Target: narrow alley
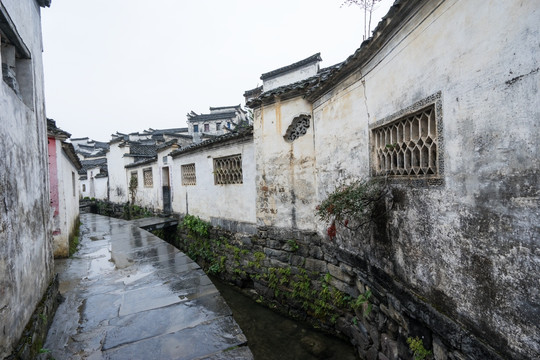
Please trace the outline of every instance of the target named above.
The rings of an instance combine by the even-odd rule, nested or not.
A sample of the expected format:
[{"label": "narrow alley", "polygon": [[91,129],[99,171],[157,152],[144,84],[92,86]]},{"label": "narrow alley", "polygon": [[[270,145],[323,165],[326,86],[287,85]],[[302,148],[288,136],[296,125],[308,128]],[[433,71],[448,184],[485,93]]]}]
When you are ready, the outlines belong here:
[{"label": "narrow alley", "polygon": [[78,251],[72,258],[57,260],[55,265],[60,277],[60,291],[65,299],[58,309],[44,346],[44,358],[65,359],[145,359],[157,358],[178,359],[248,359],[253,358],[242,332],[232,317],[230,309],[210,280],[196,263],[171,245],[146,231],[139,228],[140,224],[93,214],[81,214],[81,244]]}]

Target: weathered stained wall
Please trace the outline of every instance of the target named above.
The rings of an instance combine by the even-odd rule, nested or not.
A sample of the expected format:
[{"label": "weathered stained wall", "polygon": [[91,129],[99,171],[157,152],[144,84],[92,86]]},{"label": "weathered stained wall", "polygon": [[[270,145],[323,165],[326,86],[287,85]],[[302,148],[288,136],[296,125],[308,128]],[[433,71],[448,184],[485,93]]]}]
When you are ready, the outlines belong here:
[{"label": "weathered stained wall", "polygon": [[[394,205],[384,226],[371,235],[338,236],[336,245],[361,258],[405,286],[443,314],[453,319],[505,356],[516,358],[534,358],[540,355],[540,322],[538,285],[540,281],[539,226],[539,138],[540,98],[538,94],[540,71],[538,39],[540,34],[540,13],[536,4],[513,1],[502,2],[430,1],[399,31],[371,61],[314,103],[318,196],[318,203],[343,179],[350,180],[370,175],[370,126],[379,121],[397,119],[400,112],[438,94],[441,106],[437,110],[442,119],[440,157],[441,173],[439,186],[420,185],[408,179],[394,181],[391,185]],[[324,224],[319,224],[319,232],[324,232]]]},{"label": "weathered stained wall", "polygon": [[295,118],[304,114],[311,117],[311,104],[303,99],[296,98],[268,105],[255,110],[254,135],[254,140],[257,145],[255,151],[257,198],[256,207],[257,221],[258,226],[267,226],[290,227],[300,229],[313,229],[315,225],[313,217],[313,201],[316,195],[315,190],[313,123],[310,118],[310,127],[306,129],[306,134],[293,141],[285,140],[284,136]]},{"label": "weathered stained wall", "polygon": [[[161,192],[160,187],[160,176],[158,172],[158,167],[156,162],[136,167],[125,168],[125,174],[128,185],[133,172],[137,172],[138,184],[135,199],[135,205],[153,208],[159,208],[160,202],[160,196]],[[143,171],[150,168],[152,175],[152,185],[150,186],[145,185],[144,180]],[[130,196],[128,190],[128,197]]]},{"label": "weathered stained wall", "polygon": [[116,203],[126,203],[129,199],[128,183],[126,180],[126,173],[125,166],[128,162],[127,158],[123,157],[124,153],[129,153],[129,147],[120,147],[120,142],[112,142],[106,156],[107,157],[109,189],[109,201]]},{"label": "weathered stained wall", "polygon": [[[188,213],[197,216],[214,224],[226,227],[230,224],[235,223],[245,224],[254,231],[255,217],[255,171],[253,138],[232,143],[222,144],[216,144],[185,154],[174,156],[172,165],[173,197],[172,208],[174,212],[184,214]],[[242,164],[243,184],[214,185],[213,158],[242,154]],[[196,178],[196,185],[182,185],[181,165],[195,164]]]},{"label": "weathered stained wall", "polygon": [[12,20],[20,36],[31,53],[31,59],[25,62],[31,66],[31,71],[26,73],[29,87],[24,89],[26,102],[22,101],[4,81],[0,80],[0,151],[3,155],[0,160],[0,192],[2,196],[0,203],[0,359],[10,355],[13,346],[18,339],[36,306],[41,299],[52,278],[53,266],[49,196],[49,183],[47,160],[47,133],[43,92],[43,73],[41,52],[40,9],[34,0],[1,0],[2,12]]},{"label": "weathered stained wall", "polygon": [[55,257],[67,257],[69,254],[69,238],[73,234],[79,215],[79,189],[77,169],[70,160],[62,148],[62,141],[49,136],[48,140],[49,148],[49,167],[51,198],[51,205],[53,212],[53,253]]}]

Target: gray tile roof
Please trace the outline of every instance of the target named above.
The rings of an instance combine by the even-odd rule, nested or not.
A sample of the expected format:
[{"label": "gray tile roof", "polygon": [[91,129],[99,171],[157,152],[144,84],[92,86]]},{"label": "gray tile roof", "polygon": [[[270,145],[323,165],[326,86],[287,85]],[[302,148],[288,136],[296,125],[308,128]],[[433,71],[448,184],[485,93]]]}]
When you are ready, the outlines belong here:
[{"label": "gray tile roof", "polygon": [[184,154],[193,152],[211,146],[218,144],[225,143],[231,141],[240,140],[246,138],[253,138],[253,126],[249,126],[241,128],[237,131],[233,132],[223,135],[213,137],[200,143],[194,144],[187,147],[176,150],[170,153],[171,156],[174,157]]},{"label": "gray tile roof", "polygon": [[204,121],[221,120],[232,119],[236,117],[236,112],[222,112],[224,113],[203,114],[199,114],[188,117],[188,121],[193,122],[200,122]]},{"label": "gray tile roof", "polygon": [[[307,79],[279,87],[263,93],[257,97],[248,101],[246,105],[251,108],[255,108],[265,103],[270,103],[274,101],[275,96],[279,95],[281,99],[285,99],[298,96],[302,96],[310,101],[314,101],[336,84],[363,66],[379,50],[398,27],[402,26],[402,24],[416,8],[422,4],[422,0],[396,0],[388,12],[381,20],[373,32],[373,36],[363,42],[353,55],[349,56],[345,61],[320,70],[317,75]],[[311,57],[298,62],[265,74],[260,78],[276,75],[277,71],[287,71],[288,68],[299,66],[298,63],[306,63]],[[311,56],[315,58],[317,54]]]},{"label": "gray tile roof", "polygon": [[294,70],[312,63],[317,62],[322,60],[320,53],[316,53],[316,54],[304,59],[294,63],[274,70],[266,73],[262,74],[260,78],[262,80],[266,80],[270,78],[275,77],[284,73],[290,72]]},{"label": "gray tile roof", "polygon": [[99,159],[94,159],[82,160],[81,163],[82,167],[83,168],[79,169],[79,174],[83,175],[84,174],[85,175],[87,171],[93,168],[99,167],[101,172],[107,173],[108,169],[107,164],[107,159],[105,158],[97,158]]}]

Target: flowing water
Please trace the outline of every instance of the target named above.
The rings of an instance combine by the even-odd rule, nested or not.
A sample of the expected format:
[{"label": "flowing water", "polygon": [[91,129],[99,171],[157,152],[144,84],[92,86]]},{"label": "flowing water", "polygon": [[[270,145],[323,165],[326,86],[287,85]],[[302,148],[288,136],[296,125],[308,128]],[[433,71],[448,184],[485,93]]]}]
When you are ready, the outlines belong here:
[{"label": "flowing water", "polygon": [[234,317],[248,339],[248,344],[256,360],[314,360],[318,359],[339,360],[356,360],[355,350],[352,345],[340,339],[315,330],[308,325],[283,316],[257,303],[232,286],[224,283],[212,276],[212,281],[219,290],[231,309]]}]

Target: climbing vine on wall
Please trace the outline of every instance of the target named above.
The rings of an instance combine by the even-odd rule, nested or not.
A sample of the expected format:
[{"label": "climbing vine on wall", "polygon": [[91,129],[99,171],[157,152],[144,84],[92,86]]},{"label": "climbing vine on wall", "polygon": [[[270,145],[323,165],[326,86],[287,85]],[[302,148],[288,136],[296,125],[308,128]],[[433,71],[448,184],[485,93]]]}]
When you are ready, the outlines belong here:
[{"label": "climbing vine on wall", "polygon": [[336,223],[350,230],[355,231],[371,222],[378,216],[382,215],[386,211],[380,211],[382,206],[388,193],[388,188],[385,180],[377,179],[361,179],[348,184],[343,184],[337,187],[316,209],[317,214],[321,220],[329,224],[327,231],[328,236],[332,239],[336,237],[337,233]]}]

